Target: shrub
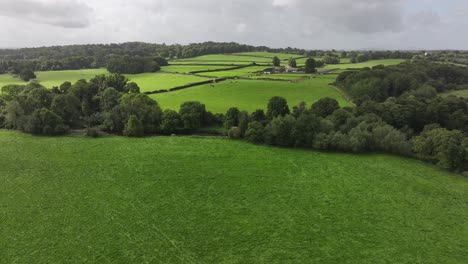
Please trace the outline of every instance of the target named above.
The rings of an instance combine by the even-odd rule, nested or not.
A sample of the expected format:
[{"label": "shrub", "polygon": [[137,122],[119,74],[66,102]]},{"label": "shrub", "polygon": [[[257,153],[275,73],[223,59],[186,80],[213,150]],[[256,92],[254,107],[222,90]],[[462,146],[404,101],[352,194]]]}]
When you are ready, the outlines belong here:
[{"label": "shrub", "polygon": [[290,113],[290,110],[287,103],[286,99],[282,97],[275,96],[270,99],[267,108],[267,116],[270,120],[276,117],[280,116],[284,116]]},{"label": "shrub", "polygon": [[163,116],[161,124],[161,129],[162,133],[167,134],[172,134],[176,132],[177,130],[181,129],[182,123],[180,115],[175,111],[171,110],[166,110],[163,112]]},{"label": "shrub", "polygon": [[231,127],[238,126],[239,122],[239,114],[240,112],[238,108],[234,107],[230,108],[229,108],[225,116],[224,125],[224,126],[226,129],[230,129]]},{"label": "shrub", "polygon": [[249,123],[245,135],[246,140],[247,140],[253,143],[262,143],[264,142],[265,134],[265,129],[261,123],[256,121],[254,121]]},{"label": "shrub", "polygon": [[128,120],[125,126],[123,135],[130,137],[140,137],[144,135],[144,131],[143,126],[140,120],[135,115],[131,115]]},{"label": "shrub", "polygon": [[331,98],[323,98],[318,101],[312,105],[312,112],[316,115],[320,117],[326,117],[332,114],[336,110],[340,109],[338,102],[335,99]]},{"label": "shrub", "polygon": [[86,128],[85,134],[87,137],[91,137],[95,138],[99,137],[99,134],[98,129],[90,127]]},{"label": "shrub", "polygon": [[201,102],[194,101],[190,101],[182,104],[179,111],[183,124],[183,128],[187,131],[194,131],[200,128],[204,119],[205,114],[206,112],[205,105],[200,103]]},{"label": "shrub", "polygon": [[241,131],[239,127],[232,127],[228,130],[228,134],[229,138],[233,139],[237,139],[241,138]]},{"label": "shrub", "polygon": [[270,123],[266,128],[266,135],[265,133],[266,138],[265,140],[267,144],[276,145],[285,147],[294,145],[294,139],[292,136],[292,130],[296,120],[293,116],[289,115],[283,116],[279,116],[273,119]]}]

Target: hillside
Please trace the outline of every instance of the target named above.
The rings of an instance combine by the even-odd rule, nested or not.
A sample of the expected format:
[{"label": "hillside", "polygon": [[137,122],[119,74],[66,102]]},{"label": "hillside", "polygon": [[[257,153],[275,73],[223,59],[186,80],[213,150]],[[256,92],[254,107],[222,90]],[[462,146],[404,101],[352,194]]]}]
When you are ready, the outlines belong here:
[{"label": "hillside", "polygon": [[468,231],[465,220],[468,216],[468,180],[418,161],[384,155],[352,155],[274,148],[215,138],[167,137],[135,139],[120,137],[96,139],[73,137],[37,137],[14,132],[0,131],[0,165],[2,169],[0,189],[0,249],[0,262],[9,263],[142,263],[147,262],[184,263],[303,263],[307,262],[338,263],[465,263],[468,256]]}]

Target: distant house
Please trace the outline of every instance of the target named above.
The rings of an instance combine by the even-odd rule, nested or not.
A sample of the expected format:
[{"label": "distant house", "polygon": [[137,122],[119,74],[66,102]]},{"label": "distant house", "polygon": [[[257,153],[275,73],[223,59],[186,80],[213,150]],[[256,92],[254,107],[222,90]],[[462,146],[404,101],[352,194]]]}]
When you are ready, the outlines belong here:
[{"label": "distant house", "polygon": [[285,72],[290,73],[296,73],[301,72],[301,69],[299,68],[295,68],[288,65],[288,66],[285,67]]}]

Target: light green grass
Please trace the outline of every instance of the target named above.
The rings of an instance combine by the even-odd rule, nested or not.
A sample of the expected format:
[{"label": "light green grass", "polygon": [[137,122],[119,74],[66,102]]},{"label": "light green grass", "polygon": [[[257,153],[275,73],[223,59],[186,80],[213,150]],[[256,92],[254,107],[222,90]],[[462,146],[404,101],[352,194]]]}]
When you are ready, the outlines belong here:
[{"label": "light green grass", "polygon": [[[63,83],[69,81],[73,83],[81,79],[89,80],[97,75],[104,74],[108,74],[107,69],[84,69],[82,70],[56,71],[52,71],[36,72],[37,79],[36,80],[46,87],[51,88],[55,86],[59,86]],[[9,84],[28,84],[17,78],[13,78],[12,75],[4,74],[0,76],[0,87]]]},{"label": "light green grass", "polygon": [[[198,76],[177,74],[165,73],[146,73],[142,74],[124,74],[130,81],[135,82],[139,85],[141,92],[152,91],[163,89],[167,89],[191,83],[204,81],[210,79]],[[81,79],[89,80],[100,74],[108,74],[107,69],[86,69],[86,70],[58,71],[36,72],[37,78],[36,80],[46,87],[51,88],[54,86],[58,86],[67,81],[74,83]],[[27,83],[8,75],[0,75],[0,87],[9,84],[25,84]]]},{"label": "light green grass", "polygon": [[141,92],[145,92],[154,91],[162,89],[167,89],[188,84],[193,83],[209,80],[210,79],[198,76],[181,74],[163,73],[144,73],[142,74],[130,75],[126,75],[129,79],[129,80],[138,84],[140,88]]},{"label": "light green grass", "polygon": [[373,67],[379,65],[383,65],[387,66],[392,65],[397,65],[407,60],[401,59],[383,59],[381,60],[373,60],[365,62],[359,63],[345,63],[333,65],[326,65],[325,68],[332,69],[355,69],[369,67]]},{"label": "light green grass", "polygon": [[134,139],[119,137],[96,139],[69,137],[54,138],[30,136],[13,132],[0,131],[0,183],[0,263],[294,263],[466,263],[468,256],[468,180],[414,160],[382,155],[364,155],[336,154],[258,146],[237,141],[207,138],[169,137]]},{"label": "light green grass", "polygon": [[197,65],[189,65],[185,66],[181,65],[172,65],[168,66],[163,66],[161,70],[162,72],[181,73],[188,73],[197,71],[214,70],[224,69],[231,68],[228,66],[213,66],[209,65],[205,66]]},{"label": "light green grass", "polygon": [[273,58],[273,57],[277,56],[280,60],[287,60],[291,58],[296,58],[303,57],[303,55],[297,54],[278,53],[266,52],[244,52],[240,53],[236,53],[232,55],[238,55],[258,57],[263,57],[270,58],[271,63]]},{"label": "light green grass", "polygon": [[248,77],[252,76],[252,73],[260,71],[262,71],[267,68],[269,67],[265,66],[249,66],[251,67],[247,67],[239,69],[225,71],[209,72],[201,73],[202,75],[207,76],[211,76],[220,78],[223,77]]},{"label": "light green grass", "polygon": [[191,62],[205,62],[226,64],[233,63],[249,64],[253,62],[270,63],[272,63],[272,59],[268,58],[260,57],[256,57],[242,56],[226,54],[215,54],[211,55],[206,55],[197,57],[178,60],[173,63],[175,63],[186,62],[184,63]]},{"label": "light green grass", "polygon": [[441,94],[444,96],[456,95],[454,96],[456,96],[468,98],[468,90],[455,90],[457,91],[452,91],[445,93]]},{"label": "light green grass", "polygon": [[269,79],[288,80],[295,81],[293,80],[298,80],[309,77],[314,76],[310,74],[289,74],[283,73],[281,74],[260,74],[252,76],[249,78],[256,79],[262,79],[266,78]]},{"label": "light green grass", "polygon": [[267,104],[269,99],[274,96],[281,96],[286,98],[291,108],[302,101],[304,101],[310,105],[321,98],[328,97],[334,98],[343,106],[350,105],[336,88],[326,85],[324,80],[316,79],[318,80],[311,79],[306,82],[291,83],[284,81],[241,80],[230,80],[212,85],[205,85],[168,93],[157,94],[150,96],[154,99],[164,108],[178,110],[182,103],[188,101],[199,101],[205,104],[208,111],[216,113],[225,113],[230,107],[234,107],[251,112],[257,109],[266,109]]}]

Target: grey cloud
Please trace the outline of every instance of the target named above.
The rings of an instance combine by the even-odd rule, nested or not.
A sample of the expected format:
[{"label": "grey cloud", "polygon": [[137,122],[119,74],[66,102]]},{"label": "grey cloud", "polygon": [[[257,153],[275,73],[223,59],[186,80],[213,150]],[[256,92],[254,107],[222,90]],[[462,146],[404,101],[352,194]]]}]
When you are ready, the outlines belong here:
[{"label": "grey cloud", "polygon": [[[460,16],[449,16],[441,11],[439,3],[431,1],[409,0],[196,0],[65,0],[0,0],[3,7],[0,11],[0,24],[7,29],[7,38],[0,38],[0,46],[13,44],[24,45],[76,43],[103,43],[133,41],[176,43],[182,44],[205,41],[232,41],[256,45],[265,45],[273,47],[330,48],[404,48],[407,42],[416,47],[418,43],[428,49],[437,34],[443,33],[452,40],[447,42],[447,48],[466,47],[468,38],[451,32],[450,28],[462,29],[468,27],[466,19]],[[438,27],[424,26],[430,23],[437,23],[438,18],[442,22]],[[461,6],[455,9],[460,10],[468,5],[465,1],[460,0]],[[87,27],[86,30],[69,30],[68,27]],[[39,23],[55,25],[59,27],[46,27]],[[423,10],[435,10],[435,13],[424,13]]]},{"label": "grey cloud", "polygon": [[90,13],[93,11],[90,7],[86,5],[73,0],[65,0],[61,1],[57,0],[48,1],[34,0],[0,0],[2,7],[0,10],[0,16],[12,17],[18,19],[31,21],[37,23],[46,24],[66,28],[83,28],[89,26],[90,23],[89,18]]}]

